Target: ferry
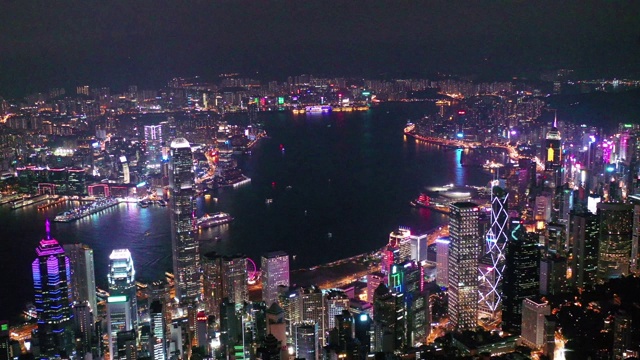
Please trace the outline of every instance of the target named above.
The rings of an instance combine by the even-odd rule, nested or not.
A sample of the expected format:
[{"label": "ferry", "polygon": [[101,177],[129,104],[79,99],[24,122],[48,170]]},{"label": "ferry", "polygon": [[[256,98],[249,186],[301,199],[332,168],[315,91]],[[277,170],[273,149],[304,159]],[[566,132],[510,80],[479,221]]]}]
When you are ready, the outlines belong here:
[{"label": "ferry", "polygon": [[305,109],[307,113],[327,113],[331,111],[332,110],[332,106],[328,106],[324,105],[326,106],[307,106],[306,109]]},{"label": "ferry", "polygon": [[116,205],[120,203],[120,200],[116,198],[100,198],[89,204],[60,213],[54,218],[54,222],[69,222],[94,214],[108,208]]},{"label": "ferry", "polygon": [[158,200],[158,204],[163,207],[167,206],[167,202],[166,201],[161,199],[162,200]]},{"label": "ferry", "polygon": [[222,212],[217,212],[219,213],[206,214],[196,220],[196,225],[198,229],[213,227],[231,222],[233,219],[230,214]]},{"label": "ferry", "polygon": [[149,201],[142,200],[138,202],[138,205],[143,208],[147,208],[149,205],[150,204]]}]

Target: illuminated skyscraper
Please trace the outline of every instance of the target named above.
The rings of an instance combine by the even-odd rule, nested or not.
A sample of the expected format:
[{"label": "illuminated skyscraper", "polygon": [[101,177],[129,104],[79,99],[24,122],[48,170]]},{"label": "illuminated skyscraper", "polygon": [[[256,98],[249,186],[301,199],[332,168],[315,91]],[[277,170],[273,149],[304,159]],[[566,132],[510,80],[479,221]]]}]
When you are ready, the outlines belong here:
[{"label": "illuminated skyscraper", "polygon": [[131,254],[128,249],[117,249],[112,251],[109,257],[110,260],[108,277],[109,289],[110,295],[116,296],[121,295],[127,296],[131,313],[130,316],[132,329],[136,329],[138,324],[136,287],[134,266]]},{"label": "illuminated skyscraper", "polygon": [[159,170],[159,163],[161,155],[163,137],[162,136],[162,125],[144,125],[144,135],[146,146],[146,150],[145,154],[149,169],[153,169],[153,172],[158,172],[155,170]]},{"label": "illuminated skyscraper", "polygon": [[150,346],[150,350],[153,360],[166,360],[166,330],[165,317],[164,319],[165,312],[163,308],[163,305],[160,301],[156,300],[150,304],[150,323],[151,329]]},{"label": "illuminated skyscraper", "polygon": [[545,170],[550,171],[559,169],[561,166],[562,149],[561,148],[561,136],[558,130],[557,125],[557,121],[554,121],[554,124],[551,130],[547,133],[545,141],[544,160],[545,158]]},{"label": "illuminated skyscraper", "polygon": [[194,236],[195,201],[193,159],[190,143],[185,138],[177,138],[171,142],[171,149],[169,171],[169,183],[171,214],[172,242],[173,256],[173,267],[176,284],[176,297],[182,302],[190,302],[198,298],[201,290],[199,245]]},{"label": "illuminated skyscraper", "polygon": [[448,287],[448,262],[450,242],[450,237],[444,237],[436,239],[436,283],[441,286]]},{"label": "illuminated skyscraper", "polygon": [[131,307],[130,299],[125,295],[118,295],[116,296],[110,296],[107,300],[107,305],[108,339],[110,359],[113,360],[118,359],[117,334],[122,331],[127,331],[132,330]]},{"label": "illuminated skyscraper", "polygon": [[97,310],[95,272],[94,260],[93,255],[93,250],[84,244],[69,244],[63,246],[66,254],[69,257],[72,269],[71,283],[72,301],[79,303],[87,301],[95,316]]},{"label": "illuminated skyscraper", "polygon": [[495,186],[492,190],[491,198],[492,204],[490,219],[491,223],[485,239],[485,246],[486,252],[484,256],[486,266],[478,266],[481,292],[479,292],[481,307],[487,310],[491,319],[494,319],[501,308],[502,294],[502,281],[504,276],[505,262],[505,253],[508,240],[507,234],[508,230],[509,218],[507,211],[507,204],[508,194],[502,188]]},{"label": "illuminated skyscraper", "polygon": [[223,299],[227,298],[229,302],[233,303],[238,307],[242,306],[243,302],[248,301],[247,274],[247,264],[248,258],[240,254],[232,256],[226,256],[220,255],[215,252],[210,252],[203,255],[202,259],[204,287],[204,294],[203,299],[207,307],[207,311],[211,314],[218,314]]},{"label": "illuminated skyscraper", "polygon": [[71,264],[63,249],[56,240],[51,237],[49,220],[46,224],[46,237],[40,241],[39,245],[36,249],[37,257],[32,263],[32,267],[38,328],[39,351],[36,355],[52,357],[71,355],[74,348],[72,326],[71,299],[72,295],[69,286],[71,275]]},{"label": "illuminated skyscraper", "polygon": [[469,202],[458,202],[450,205],[450,236],[451,240],[449,254],[448,268],[449,272],[448,279],[448,294],[449,298],[448,309],[450,320],[455,329],[460,330],[474,329],[477,325],[478,295],[478,266],[479,244],[479,210],[476,204]]},{"label": "illuminated skyscraper", "polygon": [[599,251],[597,271],[597,282],[602,283],[612,278],[616,278],[629,275],[629,265],[631,261],[633,216],[633,205],[620,203],[604,203],[602,202],[597,204],[597,211],[599,219],[600,228],[599,237]]},{"label": "illuminated skyscraper", "polygon": [[506,248],[506,265],[504,274],[502,312],[502,328],[510,332],[519,333],[522,319],[522,301],[527,298],[532,298],[537,295],[539,287],[539,271],[538,271],[540,252],[536,233],[527,233],[525,229],[521,224],[519,219],[512,219],[509,233],[510,239]]},{"label": "illuminated skyscraper", "polygon": [[288,287],[290,285],[289,272],[289,256],[284,252],[279,251],[266,254],[261,258],[262,296],[263,300],[269,307],[278,297],[278,286],[284,286]]}]

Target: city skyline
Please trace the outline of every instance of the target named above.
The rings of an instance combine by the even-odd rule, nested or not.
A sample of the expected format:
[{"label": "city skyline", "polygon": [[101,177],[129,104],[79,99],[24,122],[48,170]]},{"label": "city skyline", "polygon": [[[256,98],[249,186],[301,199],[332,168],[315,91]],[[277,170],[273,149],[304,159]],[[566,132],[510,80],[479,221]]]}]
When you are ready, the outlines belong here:
[{"label": "city skyline", "polygon": [[[637,74],[640,69],[640,15],[640,5],[634,2],[500,2],[450,2],[438,1],[405,3],[377,0],[361,4],[331,1],[317,2],[266,2],[257,6],[249,1],[194,2],[189,5],[140,2],[133,4],[90,4],[71,0],[64,7],[35,2],[7,4],[0,22],[0,48],[8,50],[0,65],[5,69],[0,76],[0,93],[10,97],[35,91],[39,88],[94,83],[123,88],[132,82],[151,87],[160,85],[157,80],[176,76],[191,76],[199,74],[210,78],[225,72],[257,73],[279,79],[291,73],[326,73],[340,68],[340,76],[375,76],[383,73],[398,74],[414,73],[427,74],[438,72],[486,75],[503,77],[520,76],[556,68],[573,68],[586,75],[619,76]],[[320,16],[323,20],[311,20]]]}]

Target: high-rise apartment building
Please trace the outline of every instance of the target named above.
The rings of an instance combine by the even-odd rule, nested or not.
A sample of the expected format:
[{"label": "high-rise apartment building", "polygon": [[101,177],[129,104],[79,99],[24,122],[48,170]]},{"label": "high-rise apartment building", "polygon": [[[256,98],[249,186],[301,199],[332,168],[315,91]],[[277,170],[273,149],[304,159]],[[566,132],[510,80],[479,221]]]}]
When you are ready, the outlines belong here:
[{"label": "high-rise apartment building", "polygon": [[70,290],[71,272],[71,264],[63,249],[55,239],[51,237],[49,220],[46,224],[46,237],[40,241],[39,245],[36,249],[37,258],[32,262],[33,281],[35,297],[34,303],[37,311],[38,337],[38,347],[36,355],[50,357],[63,356],[70,356],[74,348],[72,324],[71,299],[72,295]]},{"label": "high-rise apartment building", "polygon": [[178,138],[172,141],[170,148],[169,181],[173,259],[173,267],[176,284],[176,297],[183,303],[191,302],[200,296],[201,290],[199,245],[194,235],[195,200],[193,162],[193,156],[189,142],[183,138]]},{"label": "high-rise apartment building", "polygon": [[278,286],[284,286],[288,287],[290,285],[289,266],[289,256],[284,252],[279,251],[266,254],[261,258],[262,300],[269,306],[278,299]]},{"label": "high-rise apartment building", "polygon": [[137,329],[138,323],[137,290],[135,278],[135,272],[133,260],[129,249],[117,249],[112,251],[109,257],[109,268],[108,279],[110,295],[116,296],[119,295],[124,295],[128,298],[131,313],[130,316],[132,329]]},{"label": "high-rise apartment building", "polygon": [[202,258],[204,287],[203,298],[207,307],[207,311],[211,314],[217,314],[220,310],[220,305],[225,297],[230,302],[240,306],[246,301],[248,301],[247,274],[247,257],[243,255],[226,256],[220,255],[215,252],[204,254]]},{"label": "high-rise apartment building", "polygon": [[450,222],[449,226],[451,239],[448,266],[449,273],[448,280],[448,294],[449,298],[448,309],[450,320],[455,329],[460,330],[474,329],[477,325],[478,300],[478,271],[479,235],[479,209],[476,204],[469,202],[457,202],[450,205]]}]

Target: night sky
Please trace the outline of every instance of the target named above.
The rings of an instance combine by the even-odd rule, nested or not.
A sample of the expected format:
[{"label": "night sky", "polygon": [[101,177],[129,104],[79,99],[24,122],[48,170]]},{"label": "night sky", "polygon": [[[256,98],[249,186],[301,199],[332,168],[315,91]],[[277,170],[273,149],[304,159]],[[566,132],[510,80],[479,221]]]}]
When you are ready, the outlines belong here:
[{"label": "night sky", "polygon": [[618,76],[640,74],[640,1],[378,1],[263,1],[20,1],[4,0],[0,6],[0,96],[16,96],[32,91],[44,91],[53,86],[71,87],[81,83],[119,88],[132,84],[143,86],[162,86],[169,77],[199,75],[211,79],[220,72],[238,72],[264,79],[283,79],[288,75],[303,73],[348,76],[372,76],[427,75],[439,71],[494,77],[532,75],[541,70],[566,67],[575,69],[585,76]]}]

